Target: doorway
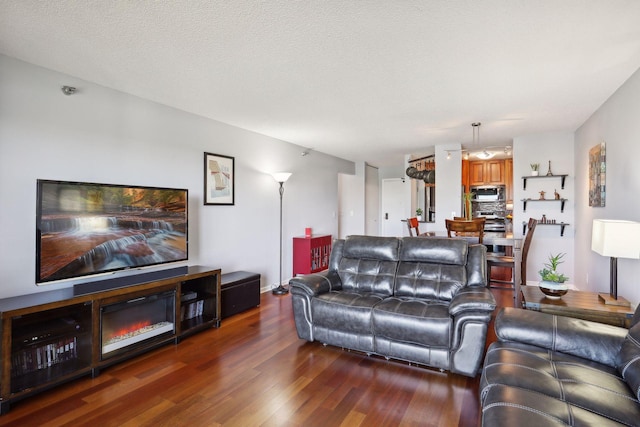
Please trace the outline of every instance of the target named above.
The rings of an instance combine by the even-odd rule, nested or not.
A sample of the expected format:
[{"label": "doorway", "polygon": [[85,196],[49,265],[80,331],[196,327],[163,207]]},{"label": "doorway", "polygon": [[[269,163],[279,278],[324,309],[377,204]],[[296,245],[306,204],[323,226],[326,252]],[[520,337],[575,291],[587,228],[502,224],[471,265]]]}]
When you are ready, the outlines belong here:
[{"label": "doorway", "polygon": [[401,222],[407,215],[406,202],[407,187],[411,184],[400,178],[382,179],[381,205],[382,209],[381,232],[381,236],[394,236],[399,237],[404,235],[405,224]]}]

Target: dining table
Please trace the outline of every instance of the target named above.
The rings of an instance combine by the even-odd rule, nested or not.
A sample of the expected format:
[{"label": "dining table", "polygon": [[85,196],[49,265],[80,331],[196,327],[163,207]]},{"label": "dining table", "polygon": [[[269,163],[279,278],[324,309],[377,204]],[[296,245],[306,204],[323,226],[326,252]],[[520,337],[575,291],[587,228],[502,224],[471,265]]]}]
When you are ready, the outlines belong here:
[{"label": "dining table", "polygon": [[[511,254],[514,258],[514,269],[513,273],[515,280],[514,295],[515,303],[515,307],[522,307],[522,298],[520,278],[521,274],[522,246],[523,238],[514,236],[513,231],[501,232],[485,231],[483,237],[483,245],[494,247],[498,246],[502,246],[510,249]],[[452,238],[464,239],[472,243],[478,243],[478,236],[472,236],[458,235]],[[448,237],[446,231],[429,232],[425,237]]]}]

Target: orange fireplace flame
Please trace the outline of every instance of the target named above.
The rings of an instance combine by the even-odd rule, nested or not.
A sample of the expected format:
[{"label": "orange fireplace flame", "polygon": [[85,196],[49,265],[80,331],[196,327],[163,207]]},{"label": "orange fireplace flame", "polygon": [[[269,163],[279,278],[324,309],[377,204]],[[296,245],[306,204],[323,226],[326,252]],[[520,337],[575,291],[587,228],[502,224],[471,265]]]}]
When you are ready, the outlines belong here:
[{"label": "orange fireplace flame", "polygon": [[147,320],[135,323],[134,323],[117,331],[113,333],[109,339],[114,339],[132,334],[139,330],[151,325],[151,322]]}]

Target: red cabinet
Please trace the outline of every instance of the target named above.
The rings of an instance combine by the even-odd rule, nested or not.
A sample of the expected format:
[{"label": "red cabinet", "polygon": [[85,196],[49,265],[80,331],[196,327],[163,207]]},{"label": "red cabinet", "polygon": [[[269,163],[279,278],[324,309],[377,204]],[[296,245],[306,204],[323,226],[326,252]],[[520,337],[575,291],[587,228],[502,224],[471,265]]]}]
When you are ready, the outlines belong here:
[{"label": "red cabinet", "polygon": [[293,276],[300,274],[307,274],[319,272],[328,268],[329,259],[332,243],[332,235],[316,235],[309,237],[293,237]]}]

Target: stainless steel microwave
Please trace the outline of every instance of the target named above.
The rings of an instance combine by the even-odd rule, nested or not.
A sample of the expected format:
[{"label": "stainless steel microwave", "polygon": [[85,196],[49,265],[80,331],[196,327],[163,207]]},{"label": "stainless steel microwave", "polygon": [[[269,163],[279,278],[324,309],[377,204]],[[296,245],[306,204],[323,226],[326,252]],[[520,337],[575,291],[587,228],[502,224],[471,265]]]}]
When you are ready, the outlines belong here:
[{"label": "stainless steel microwave", "polygon": [[471,193],[473,194],[472,199],[478,201],[505,201],[505,186],[499,186],[483,185],[481,186],[471,186],[470,189]]}]

